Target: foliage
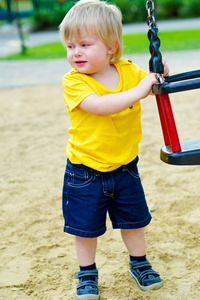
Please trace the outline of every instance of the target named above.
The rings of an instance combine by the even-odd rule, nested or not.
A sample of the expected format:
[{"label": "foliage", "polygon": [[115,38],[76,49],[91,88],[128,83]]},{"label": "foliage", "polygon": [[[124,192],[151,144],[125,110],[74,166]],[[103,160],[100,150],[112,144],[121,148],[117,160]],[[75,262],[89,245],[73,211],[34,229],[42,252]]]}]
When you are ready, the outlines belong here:
[{"label": "foliage", "polygon": [[113,3],[119,7],[122,13],[123,17],[123,23],[140,22],[141,22],[145,21],[147,16],[146,5],[146,1],[144,0],[114,0]]},{"label": "foliage", "polygon": [[155,2],[156,10],[156,15],[157,15],[159,19],[181,18],[194,17],[200,17],[200,1],[198,0],[179,0],[173,1],[175,0],[158,0]]},{"label": "foliage", "polygon": [[[180,18],[187,18],[200,17],[200,0],[154,0],[155,11],[155,15],[156,19],[160,20]],[[113,0],[112,2],[118,6],[121,10],[123,15],[123,19],[124,23],[137,22],[145,21],[147,16],[146,5],[146,0]]]},{"label": "foliage", "polygon": [[74,5],[75,1],[68,1],[64,0],[50,1],[48,0],[44,1],[38,0],[37,2],[36,11],[34,15],[34,28],[37,32],[37,30],[53,29],[57,29],[59,25],[69,9]]},{"label": "foliage", "polygon": [[[67,12],[74,4],[78,0],[37,0],[37,8],[36,12],[34,16],[35,29],[37,30],[53,28],[57,28]],[[200,0],[154,0],[155,8],[155,14],[156,20],[172,19],[177,18],[185,18],[200,17]],[[116,4],[121,10],[123,15],[123,23],[145,22],[147,17],[146,4],[146,0],[107,0],[108,2]]]},{"label": "foliage", "polygon": [[[23,18],[28,12],[30,16],[34,12],[33,19],[32,17],[34,30],[57,29],[60,23],[68,11],[78,0],[18,0],[18,6],[21,18]],[[159,20],[171,19],[200,17],[200,0],[154,0],[155,8],[155,15],[156,21]],[[112,3],[118,6],[122,12],[123,18],[123,23],[145,22],[147,17],[146,4],[146,0],[101,0],[106,2]],[[6,0],[0,0],[0,18],[3,19],[3,15],[7,13],[6,10]],[[16,8],[16,1],[11,0],[11,9],[12,19],[15,18],[14,16]]]},{"label": "foliage", "polygon": [[180,9],[179,11],[180,15],[180,17],[200,17],[200,1],[198,0],[183,0],[183,4]]},{"label": "foliage", "polygon": [[54,9],[54,12],[50,14],[48,10],[35,11],[37,12],[34,15],[34,24],[33,29],[36,31],[41,30],[52,29],[57,29],[61,21],[64,17],[65,16],[65,12],[61,9]]}]

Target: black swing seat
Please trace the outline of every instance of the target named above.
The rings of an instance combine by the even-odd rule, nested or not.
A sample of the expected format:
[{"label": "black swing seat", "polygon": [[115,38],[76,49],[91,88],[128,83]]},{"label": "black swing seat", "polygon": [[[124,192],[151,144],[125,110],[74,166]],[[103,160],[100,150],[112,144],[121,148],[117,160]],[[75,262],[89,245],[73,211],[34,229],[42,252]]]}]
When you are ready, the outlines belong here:
[{"label": "black swing seat", "polygon": [[166,163],[174,165],[200,165],[200,139],[196,139],[198,140],[194,140],[182,141],[180,143],[181,147],[181,151],[177,152],[172,152],[171,145],[165,145],[161,148],[160,155],[161,160]]},{"label": "black swing seat", "polygon": [[189,90],[196,89],[200,88],[200,70],[194,70],[196,71],[191,71],[169,76],[165,78],[165,82],[161,84],[159,83],[154,84],[154,85],[152,90],[154,94],[162,95],[160,94],[167,94],[179,92]]}]

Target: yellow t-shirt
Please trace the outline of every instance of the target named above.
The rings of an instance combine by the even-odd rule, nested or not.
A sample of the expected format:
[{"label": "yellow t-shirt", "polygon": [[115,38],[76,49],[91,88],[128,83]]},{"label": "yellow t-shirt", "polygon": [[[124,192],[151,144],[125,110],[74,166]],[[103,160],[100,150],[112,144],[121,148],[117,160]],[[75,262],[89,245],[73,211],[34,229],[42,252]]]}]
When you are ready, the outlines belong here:
[{"label": "yellow t-shirt", "polygon": [[83,164],[99,171],[105,172],[114,170],[121,166],[130,162],[138,155],[139,149],[138,143],[141,141],[142,134],[141,125],[141,109],[139,101],[131,107],[126,109],[119,113],[106,116],[98,116],[83,110],[78,107],[82,100],[88,96],[95,93],[101,96],[125,91],[135,87],[147,74],[147,73],[131,62],[124,59],[116,63],[115,66],[119,74],[119,83],[116,89],[109,89],[91,77],[80,73],[74,69],[63,77],[63,88],[64,100],[68,109],[71,126],[68,130],[70,137],[67,143],[66,153],[71,162],[75,164]]}]

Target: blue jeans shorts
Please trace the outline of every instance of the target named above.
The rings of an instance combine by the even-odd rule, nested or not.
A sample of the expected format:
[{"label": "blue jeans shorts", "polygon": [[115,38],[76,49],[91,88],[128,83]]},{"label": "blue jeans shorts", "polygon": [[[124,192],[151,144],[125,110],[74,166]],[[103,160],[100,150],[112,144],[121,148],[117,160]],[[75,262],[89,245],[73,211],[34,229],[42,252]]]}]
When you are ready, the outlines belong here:
[{"label": "blue jeans shorts", "polygon": [[106,232],[106,217],[108,211],[113,228],[130,229],[142,228],[149,224],[151,220],[151,216],[148,209],[143,189],[137,167],[138,157],[130,163],[126,165],[124,165],[113,171],[107,172],[100,172],[86,166],[78,164],[72,164],[68,159],[67,162],[64,178],[63,193],[63,212],[65,223],[63,231],[77,236],[91,238],[98,237]]}]

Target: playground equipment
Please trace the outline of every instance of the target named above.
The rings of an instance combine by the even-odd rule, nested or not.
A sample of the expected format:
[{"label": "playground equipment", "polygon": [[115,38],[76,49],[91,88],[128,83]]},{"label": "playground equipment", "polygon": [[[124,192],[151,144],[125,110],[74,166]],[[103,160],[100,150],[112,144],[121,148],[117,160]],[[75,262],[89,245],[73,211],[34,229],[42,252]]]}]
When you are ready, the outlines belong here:
[{"label": "playground equipment", "polygon": [[[22,1],[14,0],[0,0],[0,20],[5,20],[9,22],[10,23],[14,20],[19,17],[20,19],[28,17],[34,14],[35,7],[37,2],[37,0],[20,0]],[[17,4],[17,10],[16,7],[16,2],[20,2],[18,3]]]},{"label": "playground equipment", "polygon": [[149,50],[150,48],[151,58],[149,62],[149,71],[154,72],[159,82],[153,86],[153,92],[156,96],[156,98],[164,140],[165,145],[161,148],[160,157],[163,162],[174,165],[200,165],[200,139],[180,142],[172,109],[170,100],[168,94],[173,93],[200,88],[200,70],[198,70],[182,73],[166,77],[164,82],[163,78],[164,68],[162,62],[162,56],[159,50],[160,44],[160,40],[157,35],[158,29],[156,26],[154,15],[154,1],[146,1],[146,8],[148,13],[147,22],[149,26],[148,36],[150,43]]},{"label": "playground equipment", "polygon": [[19,11],[19,5],[18,1],[19,0],[15,1],[16,17],[17,25],[19,36],[21,43],[21,52],[24,54],[26,50],[25,42],[24,41],[24,37],[21,25]]}]

